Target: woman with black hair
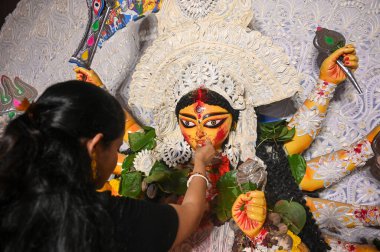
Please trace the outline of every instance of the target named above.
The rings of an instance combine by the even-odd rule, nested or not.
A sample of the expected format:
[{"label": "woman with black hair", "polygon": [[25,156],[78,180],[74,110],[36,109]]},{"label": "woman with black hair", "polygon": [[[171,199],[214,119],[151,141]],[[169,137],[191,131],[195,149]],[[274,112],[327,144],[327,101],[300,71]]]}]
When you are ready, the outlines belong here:
[{"label": "woman with black hair", "polygon": [[26,112],[9,123],[0,141],[0,251],[7,251],[166,251],[178,244],[196,229],[204,211],[206,186],[205,168],[213,156],[215,151],[209,141],[205,141],[205,146],[196,148],[194,161],[195,169],[182,205],[157,205],[130,199],[112,197],[107,193],[95,192],[104,184],[116,165],[117,152],[122,142],[125,118],[124,111],[116,99],[100,88],[78,81],[70,81],[50,86],[36,102],[30,105]]}]

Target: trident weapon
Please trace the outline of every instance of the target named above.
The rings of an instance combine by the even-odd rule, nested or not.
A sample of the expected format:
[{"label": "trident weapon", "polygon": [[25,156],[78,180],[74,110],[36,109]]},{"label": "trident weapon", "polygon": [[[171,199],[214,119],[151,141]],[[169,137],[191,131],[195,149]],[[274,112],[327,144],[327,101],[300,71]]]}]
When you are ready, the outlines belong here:
[{"label": "trident weapon", "polygon": [[86,0],[88,8],[88,21],[86,31],[77,49],[73,55],[70,59],[69,62],[85,68],[89,69],[96,51],[98,43],[100,38],[101,32],[107,20],[111,10],[114,6],[116,0]]}]

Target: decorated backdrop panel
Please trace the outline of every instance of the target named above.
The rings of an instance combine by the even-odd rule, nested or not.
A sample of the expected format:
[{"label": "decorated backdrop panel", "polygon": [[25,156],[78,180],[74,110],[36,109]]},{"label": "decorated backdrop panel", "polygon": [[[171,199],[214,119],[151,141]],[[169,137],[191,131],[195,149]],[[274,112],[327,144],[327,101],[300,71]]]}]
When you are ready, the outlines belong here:
[{"label": "decorated backdrop panel", "polygon": [[[257,30],[270,37],[290,56],[291,62],[303,76],[304,93],[300,95],[302,100],[310,92],[318,77],[318,68],[316,64],[317,51],[311,44],[317,25],[340,31],[348,41],[356,44],[360,62],[360,68],[355,74],[365,92],[360,97],[348,82],[340,88],[330,107],[324,129],[318,137],[312,147],[304,156],[308,158],[336,150],[347,146],[366,134],[376,125],[380,123],[380,0],[253,0],[254,18],[250,24],[250,29]],[[78,45],[86,27],[87,17],[87,6],[85,0],[22,0],[14,12],[8,17],[0,32],[0,75],[6,75],[13,78],[17,76],[37,89],[41,93],[45,88],[54,83],[74,78],[73,67],[68,61]],[[156,37],[157,29],[154,17],[146,21],[139,21],[131,23],[125,28],[117,31],[113,36],[103,43],[103,47],[97,51],[92,66],[100,75],[111,92],[127,99],[129,78],[144,48]],[[380,205],[380,184],[369,173],[365,167],[323,193],[323,197],[334,200],[358,204]],[[271,106],[265,111],[279,112],[279,107]]]}]

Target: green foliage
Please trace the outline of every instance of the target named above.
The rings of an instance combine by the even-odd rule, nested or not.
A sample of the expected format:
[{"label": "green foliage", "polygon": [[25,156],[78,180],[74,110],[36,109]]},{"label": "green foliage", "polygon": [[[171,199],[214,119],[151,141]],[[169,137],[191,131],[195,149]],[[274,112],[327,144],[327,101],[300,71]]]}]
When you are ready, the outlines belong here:
[{"label": "green foliage", "polygon": [[237,170],[233,170],[224,174],[217,183],[217,188],[219,192],[217,199],[217,204],[215,209],[217,217],[220,221],[224,222],[231,218],[232,213],[231,212],[232,206],[237,198],[242,192],[239,187],[236,181],[236,176]]},{"label": "green foliage", "polygon": [[129,155],[124,159],[124,160],[122,164],[122,171],[125,172],[129,172],[133,165],[133,162],[136,156],[137,155],[133,153]]},{"label": "green foliage", "polygon": [[133,152],[137,152],[144,149],[151,150],[155,147],[156,143],[155,140],[156,134],[154,129],[150,127],[143,127],[144,131],[144,133],[138,132],[134,133],[130,133],[128,136],[129,142],[131,149]]},{"label": "green foliage", "polygon": [[300,204],[296,202],[292,201],[280,200],[275,204],[274,211],[280,215],[283,221],[293,233],[298,234],[300,233],[306,222],[306,212],[303,206]]},{"label": "green foliage", "polygon": [[288,156],[288,160],[290,165],[291,171],[292,174],[297,184],[300,184],[305,174],[307,165],[305,160],[302,155],[297,154],[293,154],[295,155]]},{"label": "green foliage", "polygon": [[142,173],[140,172],[134,171],[136,172],[123,172],[121,176],[121,180],[120,189],[119,193],[124,196],[134,198],[139,198],[142,192],[142,187],[141,189],[142,181]]},{"label": "green foliage", "polygon": [[260,141],[259,145],[266,141],[281,142],[286,142],[291,140],[294,136],[295,132],[295,128],[290,129],[290,131],[287,127],[287,124],[285,120],[281,120],[281,121],[266,123],[258,123],[259,141]]},{"label": "green foliage", "polygon": [[156,183],[160,189],[164,192],[169,193],[174,193],[179,195],[183,195],[187,189],[187,176],[189,172],[189,169],[179,170],[169,169],[164,163],[157,161],[154,165],[151,171],[149,176],[145,178],[145,182],[149,184],[150,183]]},{"label": "green foliage", "polygon": [[257,189],[257,185],[253,183],[249,182],[246,183],[242,184],[241,185],[241,189],[243,193],[247,193],[247,192],[256,190]]}]

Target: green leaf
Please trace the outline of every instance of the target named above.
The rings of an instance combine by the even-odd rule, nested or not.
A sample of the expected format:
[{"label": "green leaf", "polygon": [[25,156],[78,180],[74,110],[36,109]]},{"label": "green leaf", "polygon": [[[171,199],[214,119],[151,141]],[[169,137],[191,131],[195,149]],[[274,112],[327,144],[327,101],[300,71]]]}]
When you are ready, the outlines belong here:
[{"label": "green leaf", "polygon": [[335,43],[334,38],[330,37],[326,35],[325,35],[324,39],[326,43],[326,44],[331,45],[333,45]]},{"label": "green leaf", "polygon": [[215,209],[217,216],[220,221],[224,222],[231,218],[231,210],[233,204],[237,198],[242,192],[239,187],[236,181],[236,176],[237,170],[233,170],[224,174],[217,183],[217,188],[219,192],[217,199],[217,205]]},{"label": "green leaf", "polygon": [[285,120],[281,120],[281,121],[272,122],[268,123],[259,123],[258,125],[259,139],[260,142],[270,141],[281,142],[285,142],[290,140],[294,137],[295,131],[295,129],[293,128],[289,130],[287,127],[287,124]]},{"label": "green leaf", "polygon": [[291,202],[284,200],[280,200],[275,204],[274,211],[280,215],[283,221],[293,233],[298,234],[300,233],[306,222],[306,213],[305,209],[302,205],[298,203],[293,201]]},{"label": "green leaf", "polygon": [[305,174],[307,165],[305,160],[302,156],[298,154],[293,154],[295,155],[288,156],[288,160],[290,165],[292,175],[294,178],[297,184],[300,184]]},{"label": "green leaf", "polygon": [[129,172],[132,166],[133,166],[133,162],[136,156],[136,154],[131,154],[127,156],[124,160],[122,164],[122,172],[125,172],[123,173]]},{"label": "green leaf", "polygon": [[285,135],[279,137],[277,140],[279,142],[286,142],[292,140],[295,134],[295,128],[293,128],[289,130],[286,127],[286,134],[283,134]]},{"label": "green leaf", "polygon": [[164,163],[159,161],[156,161],[151,170],[150,174],[154,173],[152,172],[161,171],[170,171],[169,167]]},{"label": "green leaf", "polygon": [[132,151],[137,152],[143,149],[146,149],[150,150],[154,148],[155,146],[155,142],[154,138],[156,137],[156,134],[154,129],[149,127],[143,127],[147,129],[148,130],[143,133],[139,132],[133,133],[128,134],[129,143]]},{"label": "green leaf", "polygon": [[145,178],[145,183],[157,183],[161,190],[167,193],[174,193],[179,195],[183,195],[187,189],[187,176],[190,170],[186,169],[180,170],[169,169],[166,165],[161,162],[157,161],[154,165],[151,171],[149,176]]},{"label": "green leaf", "polygon": [[257,189],[257,185],[253,183],[249,182],[242,184],[241,185],[242,193],[247,193],[245,192],[253,191]]},{"label": "green leaf", "polygon": [[124,196],[134,198],[139,198],[142,192],[141,183],[142,185],[142,173],[140,172],[128,172],[126,173],[121,175],[121,180],[120,191],[119,193]]}]

